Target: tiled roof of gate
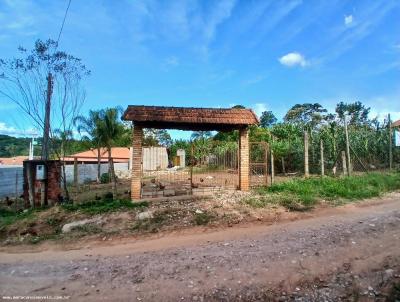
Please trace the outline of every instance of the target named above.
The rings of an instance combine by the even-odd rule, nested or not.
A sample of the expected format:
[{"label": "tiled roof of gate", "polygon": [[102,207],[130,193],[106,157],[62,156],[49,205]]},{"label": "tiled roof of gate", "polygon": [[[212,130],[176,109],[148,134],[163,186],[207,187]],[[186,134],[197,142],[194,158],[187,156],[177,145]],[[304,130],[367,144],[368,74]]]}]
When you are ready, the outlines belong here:
[{"label": "tiled roof of gate", "polygon": [[400,127],[400,120],[398,120],[392,123],[392,127]]},{"label": "tiled roof of gate", "polygon": [[183,124],[189,124],[230,125],[244,126],[258,124],[258,119],[254,112],[250,109],[228,108],[201,108],[179,107],[148,106],[129,105],[123,116],[123,119],[135,122],[150,123],[160,122],[161,123],[171,123],[175,125],[182,123]]}]

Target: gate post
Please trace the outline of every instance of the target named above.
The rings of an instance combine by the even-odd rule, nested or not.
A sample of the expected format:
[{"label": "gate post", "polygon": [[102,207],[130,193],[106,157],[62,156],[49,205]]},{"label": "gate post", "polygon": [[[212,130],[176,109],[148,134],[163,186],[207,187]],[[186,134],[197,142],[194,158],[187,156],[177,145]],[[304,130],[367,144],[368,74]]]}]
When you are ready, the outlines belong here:
[{"label": "gate post", "polygon": [[244,128],[239,130],[239,136],[240,134],[239,141],[239,189],[242,191],[248,191],[249,189],[249,137],[248,128]]},{"label": "gate post", "polygon": [[131,175],[131,201],[136,200],[141,198],[141,188],[142,166],[142,147],[143,131],[143,127],[135,125],[132,131],[132,146],[133,152],[132,152]]}]

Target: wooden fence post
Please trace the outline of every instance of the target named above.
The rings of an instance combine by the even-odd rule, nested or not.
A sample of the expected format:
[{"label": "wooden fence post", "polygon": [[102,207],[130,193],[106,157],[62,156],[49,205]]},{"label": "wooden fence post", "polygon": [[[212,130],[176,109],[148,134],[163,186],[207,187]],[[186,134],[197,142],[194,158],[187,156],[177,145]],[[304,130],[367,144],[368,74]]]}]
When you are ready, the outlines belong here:
[{"label": "wooden fence post", "polygon": [[[274,184],[275,179],[274,164],[274,152],[272,147],[271,145],[270,153],[271,169],[271,185]],[[272,140],[273,142],[273,137]]]},{"label": "wooden fence post", "polygon": [[344,117],[344,124],[345,132],[346,144],[347,162],[347,168],[348,176],[351,176],[351,172],[352,168],[351,167],[350,150],[349,137],[348,132],[347,121],[346,114]]},{"label": "wooden fence post", "polygon": [[325,175],[324,164],[324,146],[322,138],[320,141],[320,152],[321,168],[321,176],[324,176]]},{"label": "wooden fence post", "polygon": [[309,149],[308,132],[306,131],[304,131],[304,175],[307,179],[309,176]]}]

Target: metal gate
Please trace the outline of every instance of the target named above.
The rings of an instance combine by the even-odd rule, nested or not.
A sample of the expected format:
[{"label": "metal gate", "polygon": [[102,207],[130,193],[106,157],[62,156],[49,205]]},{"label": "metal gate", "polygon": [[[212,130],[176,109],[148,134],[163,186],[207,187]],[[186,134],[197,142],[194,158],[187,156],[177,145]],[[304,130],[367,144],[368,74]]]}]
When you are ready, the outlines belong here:
[{"label": "metal gate", "polygon": [[267,186],[269,177],[268,172],[268,157],[269,145],[265,142],[250,142],[249,166],[249,170],[250,184],[251,187],[262,186]]}]

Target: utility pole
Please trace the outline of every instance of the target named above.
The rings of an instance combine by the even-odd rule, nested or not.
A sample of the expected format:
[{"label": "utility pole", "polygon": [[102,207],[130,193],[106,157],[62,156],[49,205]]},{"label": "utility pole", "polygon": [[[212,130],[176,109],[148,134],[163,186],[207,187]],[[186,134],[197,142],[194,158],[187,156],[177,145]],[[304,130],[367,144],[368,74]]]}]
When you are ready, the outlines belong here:
[{"label": "utility pole", "polygon": [[48,160],[49,156],[49,144],[50,122],[51,101],[53,86],[52,74],[49,72],[47,79],[47,92],[45,108],[44,129],[43,134],[42,155],[42,160]]},{"label": "utility pole", "polygon": [[393,135],[392,131],[391,118],[390,113],[388,114],[389,132],[389,168],[390,172],[392,170],[393,162],[392,144],[392,135]]},{"label": "utility pole", "polygon": [[347,162],[347,166],[348,176],[351,176],[351,165],[350,152],[349,137],[348,133],[347,120],[346,115],[344,115],[344,124],[345,130],[346,144]]}]

